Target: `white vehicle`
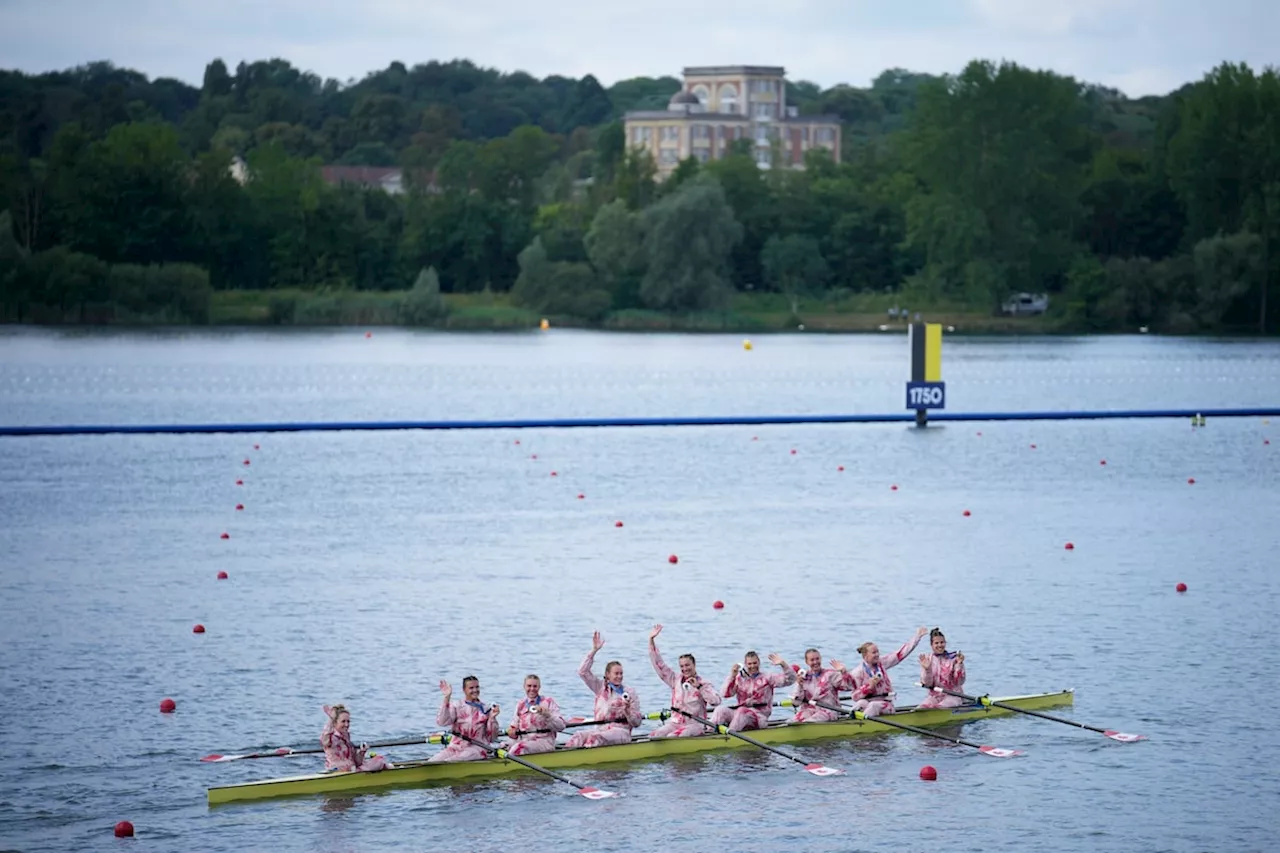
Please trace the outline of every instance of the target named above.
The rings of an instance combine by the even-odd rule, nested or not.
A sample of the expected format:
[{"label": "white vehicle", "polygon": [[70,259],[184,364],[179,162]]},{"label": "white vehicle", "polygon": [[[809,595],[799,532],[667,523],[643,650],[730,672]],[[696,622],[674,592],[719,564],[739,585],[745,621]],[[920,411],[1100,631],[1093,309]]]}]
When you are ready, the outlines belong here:
[{"label": "white vehicle", "polygon": [[1029,314],[1041,314],[1047,310],[1049,301],[1047,294],[1031,294],[1023,292],[1011,297],[1001,306],[1004,313],[1015,315]]}]

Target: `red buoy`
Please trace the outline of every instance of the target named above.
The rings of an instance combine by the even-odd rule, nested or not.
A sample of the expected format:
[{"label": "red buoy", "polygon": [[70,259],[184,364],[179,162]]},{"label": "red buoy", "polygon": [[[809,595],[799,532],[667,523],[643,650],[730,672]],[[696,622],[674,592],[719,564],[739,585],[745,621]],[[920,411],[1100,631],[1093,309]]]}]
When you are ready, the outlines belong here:
[{"label": "red buoy", "polygon": [[368,339],[372,337],[372,333],[367,331],[365,334],[365,338]]},{"label": "red buoy", "polygon": [[1033,443],[1030,446],[1031,449],[1037,449],[1037,445]]},{"label": "red buoy", "polygon": [[242,504],[238,504],[234,507],[236,511],[243,511],[244,509],[244,505]]},{"label": "red buoy", "polygon": [[582,492],[577,495],[577,499],[582,500],[586,497],[585,496]]},{"label": "red buoy", "polygon": [[1195,482],[1196,482],[1194,478],[1188,478],[1187,482],[1189,483],[1187,484],[1195,484]]},{"label": "red buoy", "polygon": [[134,826],[128,821],[121,821],[114,825],[114,836],[118,838],[134,837]]},{"label": "red buoy", "polygon": [[796,455],[797,452],[796,449],[791,449],[790,452],[791,455]]},{"label": "red buoy", "polygon": [[1270,445],[1270,443],[1269,439],[1264,439],[1264,445]]},{"label": "red buoy", "polygon": [[201,634],[205,633],[205,627],[201,624],[197,623],[193,628],[193,633]]},{"label": "red buoy", "polygon": [[1066,542],[1064,548],[1066,550],[1074,550],[1074,546],[1072,542]]},{"label": "red buoy", "polygon": [[220,535],[220,539],[227,540],[230,538],[229,533],[225,532],[224,532]]},{"label": "red buoy", "polygon": [[1101,459],[1103,460],[1100,460],[1100,465],[1103,466],[1107,465],[1107,461],[1105,459]]},{"label": "red buoy", "polygon": [[253,447],[254,450],[258,450],[260,449],[260,445],[258,444],[254,444]]},{"label": "red buoy", "polygon": [[521,443],[519,439],[517,439],[513,441],[515,445],[520,445]]},{"label": "red buoy", "polygon": [[936,781],[937,777],[937,769],[930,765],[926,765],[920,769],[919,775],[922,780],[929,781]]},{"label": "red buoy", "polygon": [[617,528],[621,528],[624,526],[623,521],[619,520],[615,522],[615,527]]},{"label": "red buoy", "polygon": [[537,454],[531,454],[530,458],[532,459],[530,460],[537,460]]},{"label": "red buoy", "polygon": [[1182,582],[1177,583],[1175,588],[1176,592],[1181,593],[1185,593],[1188,588],[1186,584]]},{"label": "red buoy", "polygon": [[554,477],[558,476],[557,472],[553,470],[553,471],[550,472],[550,476]]},{"label": "red buoy", "polygon": [[677,564],[679,561],[677,555],[673,554],[669,556],[668,561],[671,564]]},{"label": "red buoy", "polygon": [[176,704],[174,700],[167,697],[161,700],[159,707],[161,713],[173,713],[176,709]]},{"label": "red buoy", "polygon": [[963,511],[963,516],[965,517],[969,517],[971,516],[971,512],[967,509]]},{"label": "red buoy", "polygon": [[984,434],[980,431],[979,431],[975,434],[980,437]]},{"label": "red buoy", "polygon": [[251,464],[250,460],[246,458],[243,462],[243,465],[248,466]]},{"label": "red buoy", "polygon": [[218,571],[216,577],[217,580],[224,580],[229,578],[228,573],[225,571]]},{"label": "red buoy", "polygon": [[841,465],[842,466],[838,466],[837,470],[838,472],[842,472],[846,469],[843,468],[845,467]]},{"label": "red buoy", "polygon": [[719,610],[724,608],[724,604],[722,600],[717,600],[713,602],[713,608]]},{"label": "red buoy", "polygon": [[237,486],[241,486],[243,485],[243,481],[242,479],[238,479],[234,482]]},{"label": "red buoy", "polygon": [[898,490],[898,486],[895,484],[891,486],[891,490],[896,491]]},{"label": "red buoy", "polygon": [[758,436],[753,436],[752,439],[752,441],[758,441]]}]

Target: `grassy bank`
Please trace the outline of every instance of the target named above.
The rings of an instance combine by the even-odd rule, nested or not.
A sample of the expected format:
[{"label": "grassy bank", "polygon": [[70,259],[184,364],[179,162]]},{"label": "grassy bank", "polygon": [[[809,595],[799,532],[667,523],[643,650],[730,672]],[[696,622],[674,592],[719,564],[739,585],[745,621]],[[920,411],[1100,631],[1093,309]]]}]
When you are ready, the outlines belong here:
[{"label": "grassy bank", "polygon": [[[553,326],[628,331],[678,331],[756,333],[796,330],[801,323],[807,331],[836,332],[876,332],[884,325],[901,329],[903,320],[891,320],[888,313],[901,299],[891,295],[852,295],[836,301],[803,303],[794,315],[787,300],[779,294],[737,294],[726,311],[675,314],[631,308],[608,313],[599,323],[571,317],[548,317]],[[224,291],[214,293],[210,307],[211,325],[355,325],[384,326],[398,325],[398,307],[404,292],[320,292],[300,290]],[[542,318],[538,313],[512,305],[506,293],[445,294],[450,313],[433,327],[458,330],[508,330],[537,328]],[[925,320],[955,327],[957,333],[986,334],[1040,334],[1064,331],[1048,319],[999,317],[961,305],[908,306]]]}]

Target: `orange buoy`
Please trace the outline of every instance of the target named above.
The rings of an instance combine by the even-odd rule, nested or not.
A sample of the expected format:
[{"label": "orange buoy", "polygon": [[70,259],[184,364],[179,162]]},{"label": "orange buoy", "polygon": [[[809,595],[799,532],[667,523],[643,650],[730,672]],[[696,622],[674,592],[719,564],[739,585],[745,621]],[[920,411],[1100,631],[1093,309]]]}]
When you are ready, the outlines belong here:
[{"label": "orange buoy", "polygon": [[176,709],[176,704],[174,700],[166,697],[160,701],[159,708],[161,713],[173,713]]}]

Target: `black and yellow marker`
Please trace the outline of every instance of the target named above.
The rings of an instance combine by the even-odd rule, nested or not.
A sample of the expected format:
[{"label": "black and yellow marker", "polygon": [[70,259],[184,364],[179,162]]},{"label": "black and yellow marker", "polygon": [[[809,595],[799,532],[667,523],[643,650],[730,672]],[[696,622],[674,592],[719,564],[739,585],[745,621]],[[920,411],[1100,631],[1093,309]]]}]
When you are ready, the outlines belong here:
[{"label": "black and yellow marker", "polygon": [[911,353],[911,374],[907,386],[907,408],[916,410],[916,426],[921,427],[927,426],[927,412],[929,408],[945,409],[945,385],[942,381],[941,370],[942,325],[935,323],[914,323],[909,326],[909,342]]}]

